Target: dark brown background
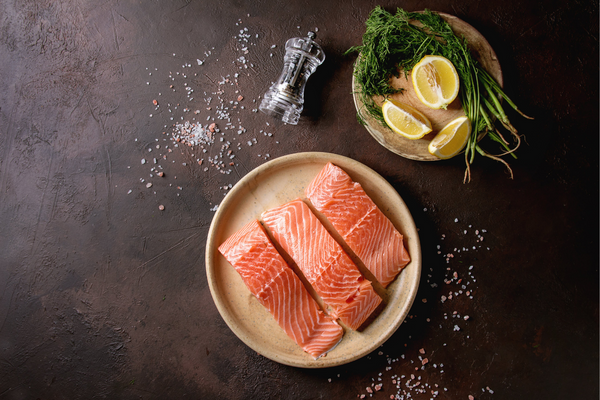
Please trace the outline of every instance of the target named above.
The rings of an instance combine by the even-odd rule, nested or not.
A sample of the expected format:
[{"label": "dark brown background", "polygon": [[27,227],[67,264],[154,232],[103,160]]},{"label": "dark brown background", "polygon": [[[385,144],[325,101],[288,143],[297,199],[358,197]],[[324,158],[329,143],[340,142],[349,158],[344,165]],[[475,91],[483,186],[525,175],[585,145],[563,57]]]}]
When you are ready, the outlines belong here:
[{"label": "dark brown background", "polygon": [[[594,1],[414,1],[377,3],[370,1],[112,1],[1,1],[0,15],[0,399],[144,398],[269,399],[356,398],[377,382],[384,385],[372,398],[411,395],[413,399],[537,399],[598,399],[598,4]],[[204,267],[205,242],[214,207],[243,175],[270,159],[302,151],[323,151],[345,155],[366,164],[386,178],[406,201],[419,228],[424,261],[421,287],[408,320],[378,351],[349,365],[323,370],[305,370],[276,364],[246,347],[226,326],[211,300]],[[464,160],[429,163],[406,160],[385,150],[356,122],[350,84],[354,56],[343,55],[349,47],[359,44],[370,9],[379,4],[392,11],[399,5],[407,10],[431,9],[453,14],[473,25],[488,39],[500,58],[507,92],[535,121],[508,114],[526,140],[512,164],[516,178],[510,180],[501,164],[479,158],[473,166],[472,183],[463,184]],[[285,126],[252,109],[281,70],[284,40],[315,29],[328,58],[308,82],[305,111],[299,126]],[[207,159],[220,153],[220,142],[208,147],[201,167],[198,148],[176,147],[168,139],[173,124],[196,117],[205,124],[225,105],[236,129],[223,131],[236,158],[230,174],[220,173]],[[166,175],[149,177],[156,155]],[[442,302],[442,298],[467,283],[470,291]],[[444,283],[456,272],[463,282]],[[247,54],[240,31],[249,35]],[[419,358],[428,357],[429,363],[421,370]],[[403,375],[398,389],[392,380]],[[232,108],[239,94],[245,98]],[[184,84],[195,91],[188,96]]]}]

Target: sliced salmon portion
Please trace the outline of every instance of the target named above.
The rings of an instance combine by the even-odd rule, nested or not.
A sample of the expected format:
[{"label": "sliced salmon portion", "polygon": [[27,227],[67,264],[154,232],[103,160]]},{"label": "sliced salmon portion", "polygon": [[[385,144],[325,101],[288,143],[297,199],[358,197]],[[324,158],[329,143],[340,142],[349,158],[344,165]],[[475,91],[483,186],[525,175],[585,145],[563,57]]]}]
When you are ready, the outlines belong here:
[{"label": "sliced salmon portion", "polygon": [[305,351],[316,359],[330,351],[341,341],[343,334],[343,328],[329,316],[325,315],[320,309],[317,303],[310,295],[299,278],[287,264],[271,242],[258,220],[253,220],[231,236],[218,249],[237,271],[250,291],[264,307],[268,309],[281,328]]},{"label": "sliced salmon portion", "polygon": [[348,327],[355,330],[361,326],[382,301],[373,288],[370,281],[365,280],[354,263],[335,240],[303,201],[299,199],[264,212],[261,217],[264,223],[272,233],[274,238],[296,263],[316,292],[327,306],[330,315],[341,320]]},{"label": "sliced salmon portion", "polygon": [[383,286],[387,287],[410,261],[410,257],[403,243],[403,237],[390,221],[365,192],[360,184],[353,181],[347,172],[329,162],[306,188],[306,195],[316,209],[327,218],[352,250]]}]

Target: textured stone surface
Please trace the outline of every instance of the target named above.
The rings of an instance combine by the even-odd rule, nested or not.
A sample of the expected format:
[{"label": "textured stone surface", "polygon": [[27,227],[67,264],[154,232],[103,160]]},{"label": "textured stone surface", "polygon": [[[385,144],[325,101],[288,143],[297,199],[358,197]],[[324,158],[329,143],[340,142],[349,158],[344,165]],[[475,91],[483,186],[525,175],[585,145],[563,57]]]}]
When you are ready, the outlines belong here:
[{"label": "textured stone surface", "polygon": [[[501,164],[478,158],[472,169],[472,182],[463,185],[464,160],[424,163],[404,159],[382,148],[356,120],[351,93],[352,56],[343,55],[350,46],[359,45],[368,13],[378,3],[331,1],[252,2],[218,1],[125,2],[1,0],[0,15],[0,399],[154,398],[269,399],[355,398],[379,383],[384,385],[373,397],[447,398],[451,399],[598,398],[598,4],[591,1],[472,1],[402,2],[406,10],[431,9],[453,14],[473,25],[486,37],[500,58],[507,92],[535,121],[508,114],[526,141],[511,164],[516,178],[510,180]],[[349,156],[376,170],[394,186],[408,205],[420,230],[424,264],[421,288],[408,320],[376,353],[350,364],[328,370],[304,370],[279,365],[251,351],[225,326],[212,301],[204,268],[205,241],[215,207],[242,175],[270,159],[302,151],[325,151]],[[308,81],[305,110],[298,126],[283,125],[256,111],[261,95],[280,74],[285,40],[314,29],[328,59]],[[173,124],[195,121],[206,125],[216,121],[215,143],[205,145],[206,152],[171,141]],[[210,162],[222,153],[224,165],[219,169]],[[391,11],[398,3],[379,3]]]}]

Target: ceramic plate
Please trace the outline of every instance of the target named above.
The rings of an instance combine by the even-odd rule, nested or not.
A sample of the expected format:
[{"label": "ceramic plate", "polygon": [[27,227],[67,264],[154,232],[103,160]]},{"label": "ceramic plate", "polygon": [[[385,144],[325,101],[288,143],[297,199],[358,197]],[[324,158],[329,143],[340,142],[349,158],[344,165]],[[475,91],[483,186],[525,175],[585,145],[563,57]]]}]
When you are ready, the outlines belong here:
[{"label": "ceramic plate", "polygon": [[[276,362],[297,367],[314,368],[330,367],[347,363],[362,357],[377,348],[396,331],[406,316],[414,300],[419,282],[421,266],[421,250],[417,231],[412,217],[405,203],[389,183],[374,171],[359,162],[342,156],[326,153],[298,153],[273,160],[255,169],[238,182],[221,203],[214,217],[209,231],[206,252],[206,269],[210,290],[219,312],[232,331],[247,345],[260,354]],[[263,211],[298,198],[305,198],[304,190],[326,163],[330,161],[343,169],[356,181],[362,184],[364,189],[404,236],[405,243],[412,260],[394,282],[384,289],[379,286],[385,305],[374,319],[360,332],[346,330],[342,342],[324,357],[315,360],[286,335],[269,313],[248,290],[235,270],[218,251],[218,246],[250,220],[259,218]]]},{"label": "ceramic plate", "polygon": [[[401,93],[395,94],[390,97],[408,104],[419,110],[431,121],[433,131],[421,139],[415,140],[409,140],[397,134],[387,127],[365,113],[361,114],[365,122],[365,128],[378,142],[389,150],[406,158],[423,161],[436,161],[441,160],[428,152],[428,144],[447,123],[464,114],[461,104],[458,98],[448,106],[448,110],[433,110],[422,104],[417,97],[413,88],[412,82],[402,74],[399,78],[392,78],[391,83],[393,87],[406,89]],[[463,36],[467,39],[471,52],[485,70],[502,86],[503,78],[500,64],[494,51],[488,42],[477,30],[467,23],[454,16],[442,13],[437,13],[449,23],[456,35]],[[355,78],[353,73],[352,86],[353,97],[356,109],[360,112],[364,106],[357,89]],[[384,97],[376,96],[374,101],[381,106]]]}]

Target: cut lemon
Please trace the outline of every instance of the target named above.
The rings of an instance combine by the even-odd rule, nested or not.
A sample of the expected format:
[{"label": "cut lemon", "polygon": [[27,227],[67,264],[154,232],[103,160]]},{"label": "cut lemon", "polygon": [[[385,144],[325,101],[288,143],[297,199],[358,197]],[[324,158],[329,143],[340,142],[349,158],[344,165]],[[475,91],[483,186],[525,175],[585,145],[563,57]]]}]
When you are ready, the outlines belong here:
[{"label": "cut lemon", "polygon": [[429,152],[441,159],[449,159],[462,151],[466,144],[471,133],[471,124],[469,119],[465,116],[461,116],[448,123],[435,137],[430,143],[428,147]]},{"label": "cut lemon", "polygon": [[422,103],[433,109],[446,109],[448,105],[454,101],[458,94],[460,85],[459,77],[454,66],[451,61],[441,56],[426,55],[414,67],[411,74],[413,85],[417,96]]},{"label": "cut lemon", "polygon": [[431,123],[421,112],[408,105],[389,98],[383,103],[382,110],[385,121],[392,130],[406,138],[413,140],[421,138],[432,131]]}]

